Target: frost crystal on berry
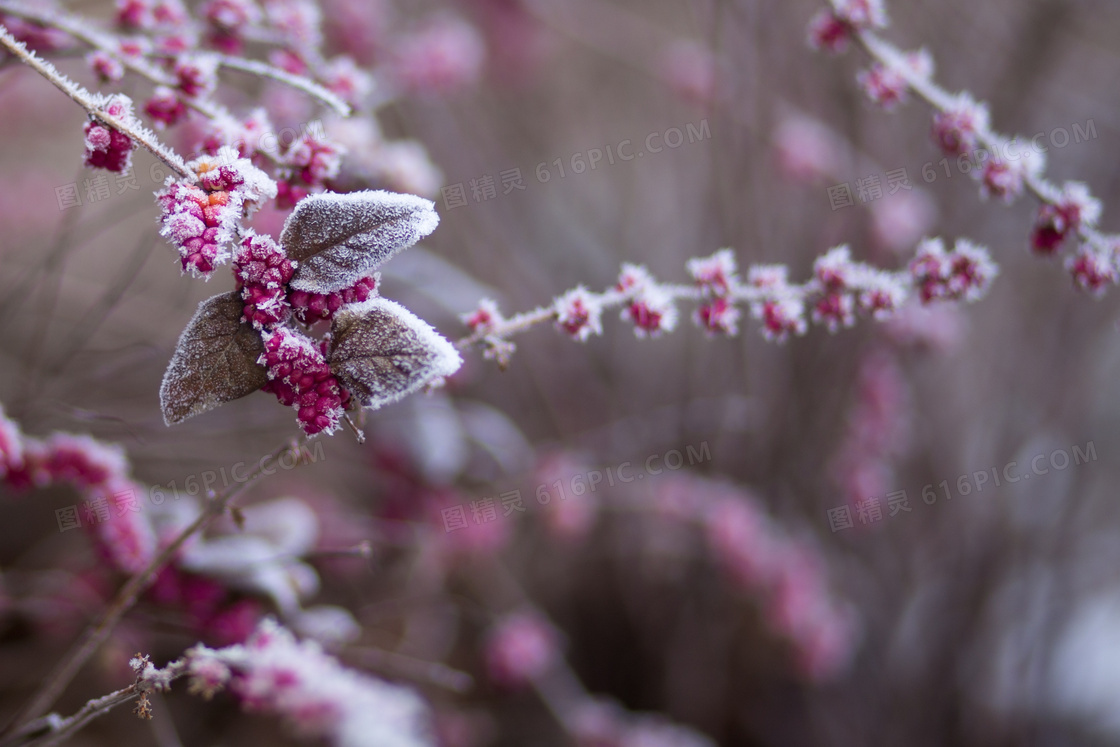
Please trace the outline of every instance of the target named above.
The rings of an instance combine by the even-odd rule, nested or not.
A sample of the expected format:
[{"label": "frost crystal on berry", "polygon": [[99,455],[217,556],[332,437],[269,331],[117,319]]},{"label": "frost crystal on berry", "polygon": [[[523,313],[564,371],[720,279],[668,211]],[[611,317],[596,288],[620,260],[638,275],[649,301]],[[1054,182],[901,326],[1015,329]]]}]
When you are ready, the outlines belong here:
[{"label": "frost crystal on berry", "polygon": [[309,186],[321,186],[325,182],[338,176],[344,151],[339,145],[306,132],[299,140],[295,141],[284,155],[283,161],[295,170],[295,177],[303,184]]},{"label": "frost crystal on berry", "polygon": [[733,336],[738,333],[738,323],[741,313],[738,308],[729,302],[725,297],[720,296],[700,305],[694,313],[693,318],[696,323],[712,335],[722,335]]},{"label": "frost crystal on berry", "polygon": [[705,258],[694,258],[689,260],[686,266],[689,273],[697,284],[706,295],[722,296],[727,294],[736,281],[735,274],[737,270],[736,261],[733,252],[729,249],[721,249],[709,257]]},{"label": "frost crystal on berry", "polygon": [[485,298],[480,301],[477,310],[460,315],[461,320],[474,332],[491,330],[496,324],[502,322],[502,316],[495,301]]},{"label": "frost crystal on berry", "polygon": [[945,110],[934,113],[932,134],[937,145],[948,155],[960,155],[971,152],[978,146],[980,135],[988,131],[990,118],[987,105],[976,102],[968,93],[961,93],[954,100],[952,105]]},{"label": "frost crystal on berry", "polygon": [[247,231],[234,256],[234,271],[242,297],[245,303],[244,318],[257,329],[277,324],[286,318],[290,307],[288,302],[286,286],[294,273],[296,265],[269,236]]},{"label": "frost crystal on berry", "polygon": [[829,10],[821,10],[811,19],[808,29],[808,43],[813,49],[835,53],[839,53],[845,50],[853,32],[852,27]]},{"label": "frost crystal on berry", "polygon": [[244,709],[277,714],[304,736],[324,739],[336,747],[360,747],[364,745],[393,745],[397,747],[421,747],[432,743],[426,732],[427,711],[422,700],[411,691],[345,668],[313,641],[297,641],[293,634],[271,619],[264,619],[245,643],[215,650],[198,644],[188,652],[192,690],[205,694],[226,686],[240,698]]},{"label": "frost crystal on berry", "polygon": [[868,69],[857,74],[857,82],[871,101],[889,111],[895,108],[906,100],[908,88],[908,83],[901,73],[880,63],[876,62]]},{"label": "frost crystal on berry", "polygon": [[1032,231],[1031,242],[1035,251],[1041,254],[1053,254],[1059,249],[1069,235],[1077,233],[1082,225],[1094,226],[1100,217],[1101,209],[1100,202],[1092,196],[1085,184],[1077,182],[1068,182],[1059,190],[1052,188],[1047,190],[1048,202],[1041,206]]},{"label": "frost crystal on berry", "polygon": [[1096,296],[1103,294],[1106,286],[1117,283],[1118,279],[1117,268],[1112,258],[1105,253],[1091,246],[1085,245],[1079,249],[1077,253],[1067,259],[1066,267],[1078,287]]},{"label": "frost crystal on berry", "polygon": [[[85,126],[85,166],[103,169],[118,173],[127,172],[131,166],[131,157],[135,144],[127,135],[92,118]],[[100,96],[97,101],[102,111],[111,117],[131,126],[134,122],[132,101],[121,93],[105,98]]]},{"label": "frost crystal on berry", "polygon": [[144,111],[155,123],[157,129],[174,126],[184,119],[188,114],[187,108],[175,90],[165,86],[158,86],[155,90],[152,97],[145,103]]},{"label": "frost crystal on berry", "polygon": [[178,88],[184,96],[194,98],[208,95],[214,91],[217,86],[217,80],[218,58],[211,54],[194,54],[179,56],[175,61],[173,67],[173,72],[178,82]]},{"label": "frost crystal on berry", "polygon": [[379,272],[370,277],[362,278],[350,287],[328,293],[317,293],[301,290],[292,290],[287,299],[291,305],[295,316],[301,323],[311,324],[317,321],[330,320],[340,309],[349,304],[362,302],[375,295],[380,276]]},{"label": "frost crystal on berry", "polygon": [[888,21],[885,6],[882,0],[831,0],[836,16],[858,29],[872,28],[877,29],[886,28]]},{"label": "frost crystal on berry", "polygon": [[813,305],[812,317],[815,322],[825,324],[830,332],[835,332],[841,327],[851,327],[855,321],[855,301],[851,295],[843,292],[828,292]]},{"label": "frost crystal on berry", "polygon": [[97,50],[87,55],[86,60],[91,69],[102,83],[116,83],[122,79],[125,71],[123,65],[117,58],[102,50]]},{"label": "frost crystal on berry", "polygon": [[160,233],[179,249],[183,270],[196,275],[208,276],[217,266],[229,260],[228,244],[241,217],[243,200],[240,194],[226,191],[209,192],[185,182],[173,182],[156,195],[162,210],[162,227]]},{"label": "frost crystal on berry", "polygon": [[264,350],[258,362],[266,367],[270,381],[262,389],[276,395],[282,404],[291,406],[297,410],[297,422],[309,436],[322,432],[333,433],[339,426],[349,394],[333,375],[321,350],[313,341],[287,327],[279,327],[272,331],[266,331],[263,336]]},{"label": "frost crystal on berry", "polygon": [[907,295],[907,289],[901,279],[890,273],[872,270],[866,273],[861,282],[861,286],[858,296],[859,309],[871,314],[873,318],[881,320],[891,317],[905,302]]},{"label": "frost crystal on berry", "polygon": [[[1023,192],[1027,179],[1038,176],[1043,171],[1045,163],[1045,155],[1029,149],[1023,149],[1017,139],[1003,143],[1003,149],[1006,153],[1006,158],[996,158],[985,162],[982,170],[977,173],[981,183],[981,194],[983,198],[994,197],[1010,203]],[[1019,155],[1016,160],[1009,159],[1013,148]]]},{"label": "frost crystal on berry", "polygon": [[998,271],[985,249],[963,239],[959,239],[951,252],[946,251],[942,239],[927,239],[920,244],[916,255],[909,268],[912,279],[920,292],[921,299],[925,304],[935,300],[976,300],[984,295]]},{"label": "frost crystal on berry", "polygon": [[775,297],[751,304],[752,317],[762,322],[762,332],[765,338],[772,341],[783,342],[791,335],[803,335],[807,330],[807,324],[805,320],[805,305],[803,299],[791,292],[780,292]]},{"label": "frost crystal on berry", "polygon": [[578,341],[585,342],[591,334],[602,335],[601,318],[601,303],[581,285],[557,298],[552,306],[556,316],[556,325],[563,331]]},{"label": "frost crystal on berry", "polygon": [[661,286],[654,284],[647,284],[637,290],[627,306],[622,311],[622,318],[635,324],[634,330],[637,337],[656,337],[665,332],[670,332],[677,326],[678,314],[671,295]]},{"label": "frost crystal on berry", "polygon": [[809,43],[815,49],[837,53],[843,51],[854,34],[862,30],[884,28],[888,22],[885,7],[880,0],[831,0],[832,10],[823,10],[817,13],[810,22],[808,34]]}]

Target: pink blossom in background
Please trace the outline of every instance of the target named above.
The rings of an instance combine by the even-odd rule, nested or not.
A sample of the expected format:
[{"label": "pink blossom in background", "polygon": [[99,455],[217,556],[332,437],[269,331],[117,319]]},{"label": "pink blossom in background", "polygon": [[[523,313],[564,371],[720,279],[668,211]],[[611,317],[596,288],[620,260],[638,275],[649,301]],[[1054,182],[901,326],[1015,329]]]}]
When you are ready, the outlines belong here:
[{"label": "pink blossom in background", "polygon": [[499,620],[487,636],[484,652],[487,673],[492,681],[499,686],[513,689],[525,687],[546,674],[556,661],[559,654],[559,640],[556,631],[543,619],[532,613],[516,613]]},{"label": "pink blossom in background", "polygon": [[838,136],[817,120],[802,116],[794,115],[782,119],[772,136],[779,166],[784,174],[793,181],[812,184],[835,178],[840,172],[840,166],[844,158],[844,148]]},{"label": "pink blossom in background", "polygon": [[662,79],[672,92],[687,102],[699,105],[709,104],[716,96],[718,80],[715,58],[705,46],[692,40],[678,40],[661,51],[657,63]]},{"label": "pink blossom in background", "polygon": [[555,49],[555,41],[525,0],[460,0],[461,4],[468,7],[486,39],[488,75],[499,82],[517,86],[526,84],[537,74]]},{"label": "pink blossom in background", "polygon": [[431,95],[445,95],[458,92],[474,84],[479,79],[485,59],[485,46],[474,26],[452,16],[438,15],[426,19],[420,27],[394,40],[390,57],[390,68],[396,84],[407,92]]}]

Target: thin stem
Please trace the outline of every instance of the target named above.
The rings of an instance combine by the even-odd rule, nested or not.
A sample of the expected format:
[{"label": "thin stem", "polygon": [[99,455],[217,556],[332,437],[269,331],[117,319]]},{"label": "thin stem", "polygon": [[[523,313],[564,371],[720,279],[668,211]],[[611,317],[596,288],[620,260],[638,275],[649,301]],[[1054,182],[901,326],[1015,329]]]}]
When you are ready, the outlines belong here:
[{"label": "thin stem", "polygon": [[80,106],[92,117],[127,136],[150,152],[183,178],[193,182],[197,179],[180,157],[160,142],[151,132],[119,119],[103,111],[90,92],[62,74],[49,62],[40,58],[33,52],[29,51],[23,43],[14,38],[6,28],[0,25],[0,44],[25,64],[48,80]]},{"label": "thin stem", "polygon": [[318,99],[332,108],[342,116],[347,118],[351,113],[351,108],[341,97],[317,83],[305,77],[291,74],[280,68],[255,60],[245,59],[224,55],[217,55],[220,66],[271,79],[288,85]]},{"label": "thin stem", "polygon": [[88,627],[81,637],[45,680],[43,685],[11,722],[17,732],[20,724],[33,718],[51,707],[77,673],[108,637],[125,612],[135,604],[139,596],[155,579],[160,570],[169,562],[188,539],[205,528],[225,511],[231,501],[242,493],[263,474],[264,466],[270,459],[276,459],[286,452],[299,453],[299,447],[307,441],[303,436],[298,442],[285,444],[260,461],[244,482],[211,497],[198,517],[179,533],[177,537],[151,560],[145,569],[130,578],[95,622]]},{"label": "thin stem", "polygon": [[[955,96],[935,83],[932,78],[920,75],[906,62],[905,55],[899,48],[868,31],[858,31],[853,35],[860,47],[874,60],[900,75],[915,94],[935,110],[943,113],[955,107]],[[1058,206],[1047,186],[1047,182],[1038,175],[1029,172],[1023,175],[1025,188],[1042,204]],[[994,132],[986,129],[981,129],[976,132],[976,140],[984,149],[997,154],[1000,147],[1006,144],[1006,140]],[[1095,243],[1103,238],[1101,233],[1079,222],[1075,229],[1078,236],[1084,242]]]}]

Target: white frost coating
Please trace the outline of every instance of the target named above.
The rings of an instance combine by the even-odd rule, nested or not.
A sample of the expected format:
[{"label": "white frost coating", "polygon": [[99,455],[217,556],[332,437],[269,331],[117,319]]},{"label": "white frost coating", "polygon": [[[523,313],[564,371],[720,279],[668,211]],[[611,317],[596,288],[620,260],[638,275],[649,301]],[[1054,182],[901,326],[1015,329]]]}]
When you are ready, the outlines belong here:
[{"label": "white frost coating", "polygon": [[232,587],[243,591],[260,593],[271,598],[284,616],[299,613],[301,593],[313,594],[318,583],[317,575],[310,567],[285,555],[265,538],[251,535],[228,535],[213,538],[192,547],[183,553],[180,565],[183,569],[218,579]]},{"label": "white frost coating", "polygon": [[295,289],[324,294],[343,289],[366,277],[396,254],[414,244],[434,231],[440,221],[433,202],[414,195],[368,190],[346,194],[326,193],[309,196],[300,201],[286,221],[279,241],[289,256],[301,263],[291,284]]},{"label": "white frost coating", "polygon": [[333,605],[317,605],[297,613],[288,619],[288,623],[300,636],[317,641],[328,648],[336,648],[357,640],[361,633],[361,627],[352,614],[345,608]]},{"label": "white frost coating", "polygon": [[267,538],[281,553],[296,556],[303,555],[314,548],[319,536],[319,523],[317,514],[304,502],[292,496],[254,505],[243,509],[243,531]]},{"label": "white frost coating", "polygon": [[[333,328],[336,345],[330,356],[331,369],[360,400],[363,387],[371,393],[363,405],[374,410],[398,400],[455,373],[462,366],[462,359],[453,345],[429,324],[398,303],[378,296],[363,302],[347,305],[336,314]],[[360,350],[360,367],[345,365],[356,361],[355,350]],[[340,352],[346,353],[347,360],[336,360]],[[362,387],[355,389],[353,378],[361,382]]]},{"label": "white frost coating", "polygon": [[246,643],[215,650],[198,645],[187,654],[192,673],[222,665],[232,671],[231,687],[249,706],[281,715],[299,731],[309,736],[326,737],[334,747],[429,747],[435,743],[427,728],[429,713],[424,701],[412,691],[345,668],[313,641],[297,642],[292,634],[272,620],[266,618]]},{"label": "white frost coating", "polygon": [[200,184],[207,189],[212,178],[220,178],[221,169],[232,169],[244,182],[229,191],[242,195],[244,200],[259,203],[276,198],[278,191],[277,183],[265,172],[251,163],[248,158],[242,158],[236,147],[225,145],[220,148],[215,156],[204,155],[188,164],[195,172],[200,174]]}]

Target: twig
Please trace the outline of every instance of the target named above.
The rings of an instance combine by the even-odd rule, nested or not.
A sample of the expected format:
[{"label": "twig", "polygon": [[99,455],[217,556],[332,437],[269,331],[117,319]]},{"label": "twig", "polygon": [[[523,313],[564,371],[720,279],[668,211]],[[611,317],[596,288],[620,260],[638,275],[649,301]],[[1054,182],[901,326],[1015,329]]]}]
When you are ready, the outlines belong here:
[{"label": "twig", "polygon": [[[18,732],[20,724],[31,719],[51,707],[80,669],[107,638],[124,613],[135,604],[139,596],[154,580],[159,571],[170,561],[189,538],[206,527],[225,511],[230,502],[263,474],[264,464],[270,460],[266,457],[260,461],[244,482],[211,497],[198,517],[180,533],[176,538],[151,560],[146,568],[129,579],[97,620],[89,626],[80,638],[45,680],[43,685],[14,718],[9,733],[13,730]],[[275,460],[286,452],[299,452],[299,447],[307,441],[303,436],[298,442],[286,444],[274,450],[269,456]]]},{"label": "twig", "polygon": [[[865,30],[859,30],[852,35],[861,48],[874,60],[900,75],[914,93],[936,111],[945,112],[954,108],[955,97],[928,77],[921,75],[906,63],[905,54],[896,46]],[[1023,175],[1023,183],[1027,190],[1041,203],[1057,207],[1058,203],[1053,198],[1046,182],[1040,175],[1028,172]],[[1006,140],[988,128],[981,128],[976,131],[976,142],[989,152],[998,153],[1001,146],[1006,145]],[[1084,242],[1096,244],[1104,238],[1100,232],[1080,222],[1075,226],[1078,237]]]},{"label": "twig", "polygon": [[351,113],[351,107],[339,96],[323,86],[305,77],[291,74],[284,70],[256,60],[245,59],[224,55],[217,55],[218,62],[223,67],[248,73],[275,80],[297,89],[317,99],[331,107],[343,117],[348,117]]},{"label": "twig", "polygon": [[103,111],[90,92],[59,72],[51,63],[39,57],[21,42],[14,38],[6,28],[0,25],[0,44],[24,63],[48,80],[80,106],[92,117],[127,136],[150,152],[183,178],[193,183],[198,179],[186,165],[183,160],[166,146],[159,142],[155,135],[146,129],[138,128]]}]

